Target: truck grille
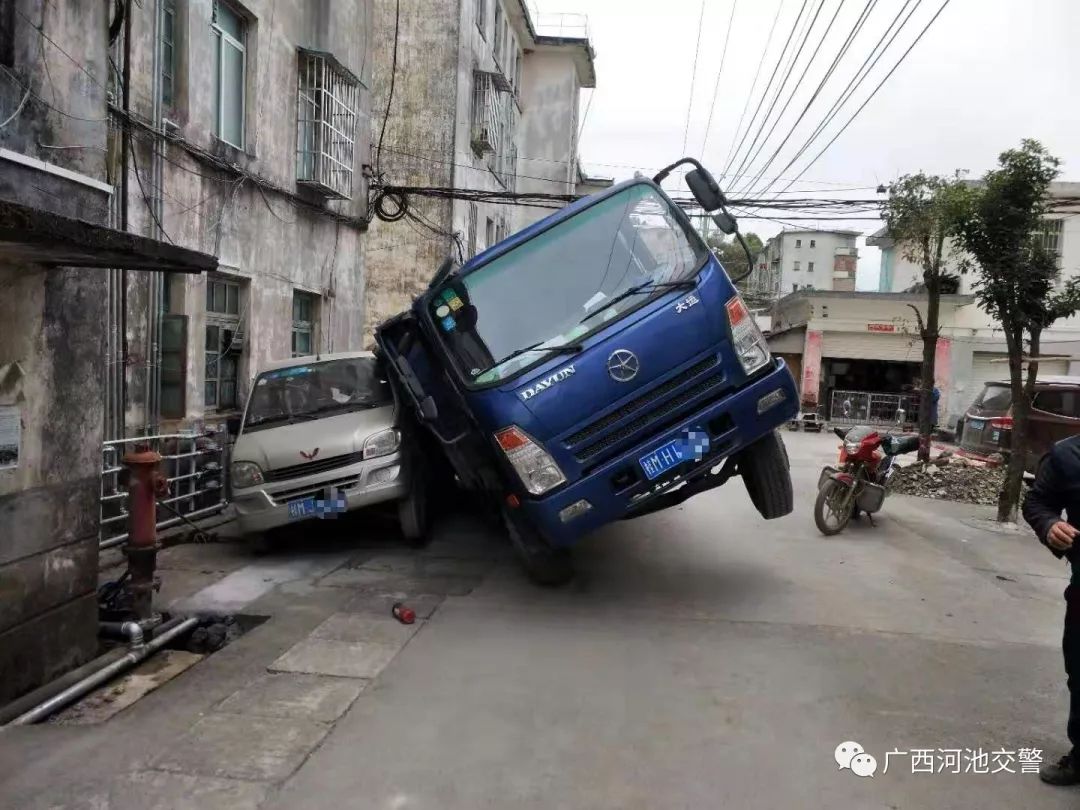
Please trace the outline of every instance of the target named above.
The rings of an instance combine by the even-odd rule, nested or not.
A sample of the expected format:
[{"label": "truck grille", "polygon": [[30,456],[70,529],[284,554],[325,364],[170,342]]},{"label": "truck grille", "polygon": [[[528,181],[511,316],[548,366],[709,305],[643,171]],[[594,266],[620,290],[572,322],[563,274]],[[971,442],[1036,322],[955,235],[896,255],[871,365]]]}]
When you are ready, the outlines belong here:
[{"label": "truck grille", "polygon": [[275,482],[323,472],[357,463],[363,460],[363,452],[356,452],[279,468],[267,471],[264,476],[268,482]]},{"label": "truck grille", "polygon": [[708,357],[643,395],[627,403],[615,411],[605,416],[566,438],[565,443],[570,446],[578,445],[640,409],[662,399],[696,376],[716,366],[718,360],[714,357]]},{"label": "truck grille", "polygon": [[678,422],[682,416],[681,412],[688,404],[710,391],[721,386],[724,381],[723,375],[718,374],[701,381],[657,408],[641,416],[612,433],[592,444],[575,451],[575,458],[581,462],[586,462],[634,435],[643,428],[653,425],[658,432]]}]

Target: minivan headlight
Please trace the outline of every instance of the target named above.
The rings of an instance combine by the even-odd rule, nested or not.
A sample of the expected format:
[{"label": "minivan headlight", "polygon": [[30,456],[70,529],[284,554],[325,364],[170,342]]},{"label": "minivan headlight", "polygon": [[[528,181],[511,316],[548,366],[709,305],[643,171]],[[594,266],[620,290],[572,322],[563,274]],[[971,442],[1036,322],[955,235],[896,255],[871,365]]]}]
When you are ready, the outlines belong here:
[{"label": "minivan headlight", "polygon": [[400,433],[394,429],[388,429],[371,435],[365,440],[363,448],[363,458],[367,459],[389,455],[397,451],[400,445]]},{"label": "minivan headlight", "polygon": [[263,474],[260,467],[255,463],[243,461],[238,462],[233,462],[231,466],[231,476],[233,486],[237,488],[246,488],[264,483]]}]

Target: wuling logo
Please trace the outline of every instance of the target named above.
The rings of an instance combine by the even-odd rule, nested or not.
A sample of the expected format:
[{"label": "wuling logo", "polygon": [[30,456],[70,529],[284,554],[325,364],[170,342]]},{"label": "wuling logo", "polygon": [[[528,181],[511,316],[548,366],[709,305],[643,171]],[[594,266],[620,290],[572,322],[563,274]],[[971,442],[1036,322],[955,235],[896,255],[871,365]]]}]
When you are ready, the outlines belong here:
[{"label": "wuling logo", "polygon": [[555,384],[564,380],[575,374],[575,367],[570,365],[537,382],[533,385],[524,389],[520,392],[520,396],[523,401],[528,400]]},{"label": "wuling logo", "polygon": [[301,456],[306,460],[310,461],[314,459],[318,455],[320,448],[316,447],[309,453],[303,451],[299,451]]}]

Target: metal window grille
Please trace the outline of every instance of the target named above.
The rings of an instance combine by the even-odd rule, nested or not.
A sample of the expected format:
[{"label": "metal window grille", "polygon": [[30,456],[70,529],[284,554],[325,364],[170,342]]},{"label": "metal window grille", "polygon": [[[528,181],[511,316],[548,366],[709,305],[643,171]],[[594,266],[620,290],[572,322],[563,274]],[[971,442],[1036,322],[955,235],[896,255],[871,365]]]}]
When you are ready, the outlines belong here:
[{"label": "metal window grille", "polygon": [[300,183],[311,187],[330,197],[348,199],[352,193],[355,140],[358,118],[360,81],[329,54],[301,49],[298,66],[298,103],[297,178]]},{"label": "metal window grille", "polygon": [[161,8],[162,20],[161,31],[162,51],[160,80],[162,104],[168,107],[172,106],[174,102],[175,84],[175,59],[176,13],[175,0],[165,0]]},{"label": "metal window grille", "polygon": [[470,258],[476,255],[477,249],[478,210],[476,203],[469,203],[468,214],[468,254]]},{"label": "metal window grille", "polygon": [[206,284],[206,300],[207,322],[205,330],[204,357],[204,406],[208,409],[226,410],[237,407],[238,401],[237,391],[239,359],[243,344],[241,321],[239,310],[240,284],[234,282],[208,277]]},{"label": "metal window grille", "polygon": [[1062,253],[1063,219],[1043,220],[1042,227],[1038,234],[1041,244],[1046,250],[1055,254],[1058,258],[1059,264]]},{"label": "metal window grille", "polygon": [[472,134],[471,141],[474,152],[479,155],[498,151],[498,120],[499,104],[498,95],[494,89],[493,79],[490,73],[478,71],[474,73],[472,115]]},{"label": "metal window grille", "polygon": [[313,353],[314,326],[317,319],[317,295],[301,292],[294,292],[293,301],[291,354],[295,357],[309,355]]}]

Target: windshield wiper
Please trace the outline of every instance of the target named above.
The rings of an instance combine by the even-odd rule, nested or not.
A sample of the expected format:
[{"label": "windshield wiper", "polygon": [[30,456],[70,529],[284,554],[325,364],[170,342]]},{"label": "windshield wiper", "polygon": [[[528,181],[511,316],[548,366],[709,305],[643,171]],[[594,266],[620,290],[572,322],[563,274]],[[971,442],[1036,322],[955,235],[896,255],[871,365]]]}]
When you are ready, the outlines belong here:
[{"label": "windshield wiper", "polygon": [[510,360],[523,354],[535,351],[541,351],[558,354],[574,354],[578,353],[584,349],[583,345],[575,343],[550,346],[541,346],[546,341],[540,341],[527,347],[517,349],[488,368],[484,370],[485,372],[504,364]]},{"label": "windshield wiper", "polygon": [[629,288],[609,301],[605,302],[602,306],[582,318],[578,325],[583,324],[598,314],[605,311],[618,302],[637,294],[659,290],[682,289],[690,289],[698,286],[695,279],[684,279],[676,281],[655,282],[650,280]]}]

